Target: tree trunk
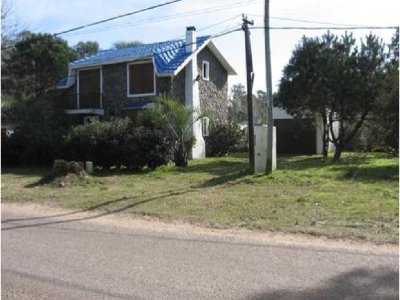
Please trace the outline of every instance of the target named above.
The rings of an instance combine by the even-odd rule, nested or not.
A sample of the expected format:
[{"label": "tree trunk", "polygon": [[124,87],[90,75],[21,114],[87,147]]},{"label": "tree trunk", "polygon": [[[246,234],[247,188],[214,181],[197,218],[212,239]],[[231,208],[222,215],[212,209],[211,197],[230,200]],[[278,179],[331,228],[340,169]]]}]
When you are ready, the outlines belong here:
[{"label": "tree trunk", "polygon": [[329,138],[329,134],[327,120],[327,116],[324,114],[322,114],[323,124],[323,135],[322,139],[323,147],[323,158],[327,158],[328,156]]},{"label": "tree trunk", "polygon": [[175,165],[179,167],[184,167],[188,166],[188,154],[183,145],[181,143],[178,147],[178,148],[175,153]]},{"label": "tree trunk", "polygon": [[335,144],[335,150],[334,154],[333,161],[336,162],[341,158],[341,154],[343,150],[343,146],[340,144]]}]

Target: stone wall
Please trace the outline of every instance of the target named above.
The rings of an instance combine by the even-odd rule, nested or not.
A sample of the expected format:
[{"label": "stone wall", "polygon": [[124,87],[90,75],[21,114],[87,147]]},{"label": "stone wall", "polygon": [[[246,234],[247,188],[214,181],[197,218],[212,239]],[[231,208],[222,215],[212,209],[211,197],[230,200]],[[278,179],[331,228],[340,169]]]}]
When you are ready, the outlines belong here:
[{"label": "stone wall", "polygon": [[[206,46],[198,55],[197,60],[198,74],[200,74],[199,87],[199,92],[201,108],[202,112],[209,112],[212,116],[222,120],[226,120],[228,116],[228,75],[226,70],[210,50]],[[172,94],[173,98],[178,100],[185,105],[185,67],[172,79]],[[202,70],[202,64],[203,60],[209,61],[209,80],[204,80],[201,78]]]},{"label": "stone wall", "polygon": [[184,68],[175,76],[173,77],[172,82],[172,92],[171,94],[173,98],[179,101],[183,104],[185,104],[185,68]]},{"label": "stone wall", "polygon": [[[103,81],[103,105],[105,116],[110,116],[119,115],[119,111],[122,105],[131,99],[127,97],[127,78],[126,63],[121,63],[119,64],[115,64],[105,65],[102,67]],[[134,98],[135,100],[138,98]]]},{"label": "stone wall", "polygon": [[[202,111],[210,112],[211,117],[215,117],[221,120],[226,120],[228,116],[228,75],[226,70],[219,61],[209,49],[206,46],[198,55],[197,59],[198,69],[198,73],[200,74],[199,89],[201,107]],[[209,80],[205,80],[201,78],[202,70],[202,63],[204,60],[209,62]]]}]

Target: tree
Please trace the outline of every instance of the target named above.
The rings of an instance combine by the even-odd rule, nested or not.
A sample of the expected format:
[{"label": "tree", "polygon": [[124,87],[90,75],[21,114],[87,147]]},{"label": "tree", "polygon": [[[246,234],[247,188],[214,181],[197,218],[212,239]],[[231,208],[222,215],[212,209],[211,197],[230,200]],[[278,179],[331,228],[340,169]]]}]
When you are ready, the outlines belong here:
[{"label": "tree", "polygon": [[[248,120],[247,105],[247,93],[244,85],[239,83],[232,86],[230,95],[229,116],[230,120],[236,123],[240,123]],[[266,123],[266,92],[259,90],[252,96],[253,106],[253,115],[255,123]]]},{"label": "tree", "polygon": [[189,154],[196,141],[192,131],[193,125],[196,120],[193,120],[194,111],[190,108],[186,107],[178,101],[171,98],[165,97],[158,97],[153,108],[148,111],[153,121],[157,123],[156,126],[161,128],[170,132],[170,136],[174,142],[174,157],[175,165],[178,166],[183,167],[188,165]]},{"label": "tree", "polygon": [[398,154],[399,146],[399,30],[397,29],[392,39],[387,56],[387,62],[385,67],[384,80],[379,96],[379,100],[374,114],[372,126],[380,128],[381,136],[385,145],[389,148],[389,151],[395,154]]},{"label": "tree", "polygon": [[[383,73],[385,62],[384,46],[381,40],[372,34],[366,37],[359,47],[355,45],[355,40],[351,34],[346,34],[340,38],[327,32],[322,38],[310,38],[304,37],[294,51],[289,63],[284,69],[284,75],[279,85],[278,102],[290,113],[301,118],[307,117],[312,118],[319,114],[323,122],[324,150],[324,156],[328,155],[327,150],[328,139],[334,144],[335,148],[334,160],[338,160],[343,150],[354,137],[365,121],[368,115],[373,112],[383,80]],[[334,130],[337,124],[338,129]]]},{"label": "tree", "polygon": [[10,47],[11,48],[13,40],[16,34],[16,31],[17,25],[14,21],[12,17],[13,13],[13,2],[9,0],[3,0],[1,3],[1,45],[2,55],[3,57],[3,52],[9,52],[7,51]]},{"label": "tree", "polygon": [[73,47],[73,48],[77,54],[77,57],[80,58],[97,53],[99,49],[99,45],[98,42],[94,41],[87,41],[85,42],[81,41]]},{"label": "tree", "polygon": [[247,93],[244,85],[239,83],[232,86],[231,91],[230,97],[229,118],[233,121],[239,123],[247,120],[247,99],[246,97]]},{"label": "tree", "polygon": [[123,48],[132,47],[144,44],[140,41],[136,40],[133,41],[118,41],[114,43],[113,44],[114,47],[118,49]]},{"label": "tree", "polygon": [[257,123],[266,124],[267,120],[267,95],[266,91],[258,90],[254,96],[253,94],[253,103],[254,117],[255,123]]},{"label": "tree", "polygon": [[54,88],[56,82],[67,73],[68,64],[70,60],[76,57],[72,49],[69,48],[66,41],[48,34],[24,33],[24,37],[16,43],[10,54],[10,57],[6,59],[6,67],[3,71],[2,78],[5,93],[14,96],[16,99],[24,97],[40,97],[46,94],[50,90]]}]

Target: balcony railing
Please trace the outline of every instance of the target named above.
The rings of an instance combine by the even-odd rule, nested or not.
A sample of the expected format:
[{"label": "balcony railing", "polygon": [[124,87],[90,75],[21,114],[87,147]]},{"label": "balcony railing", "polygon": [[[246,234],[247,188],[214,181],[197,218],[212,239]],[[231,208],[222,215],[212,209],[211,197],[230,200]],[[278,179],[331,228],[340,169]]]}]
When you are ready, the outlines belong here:
[{"label": "balcony railing", "polygon": [[88,109],[99,109],[103,108],[103,95],[100,93],[81,93],[79,94],[71,94],[67,96],[65,105],[65,109],[67,110]]}]

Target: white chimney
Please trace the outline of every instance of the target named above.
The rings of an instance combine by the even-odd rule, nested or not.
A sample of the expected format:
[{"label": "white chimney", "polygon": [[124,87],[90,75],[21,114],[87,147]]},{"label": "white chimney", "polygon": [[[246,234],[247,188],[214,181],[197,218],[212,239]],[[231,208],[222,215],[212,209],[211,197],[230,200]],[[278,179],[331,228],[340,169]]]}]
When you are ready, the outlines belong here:
[{"label": "white chimney", "polygon": [[193,26],[191,26],[186,28],[186,52],[190,53],[195,51],[196,49],[196,28]]},{"label": "white chimney", "polygon": [[[191,152],[191,158],[205,158],[205,143],[203,138],[201,122],[198,118],[200,111],[199,84],[198,79],[197,81],[198,72],[197,55],[192,54],[190,62],[186,65],[185,70],[185,103],[187,107],[191,107],[194,111],[193,116],[192,115],[193,121],[192,132],[196,139],[196,142]],[[191,26],[186,28],[186,53],[193,53],[197,49],[196,40],[196,31],[195,27]]]}]

